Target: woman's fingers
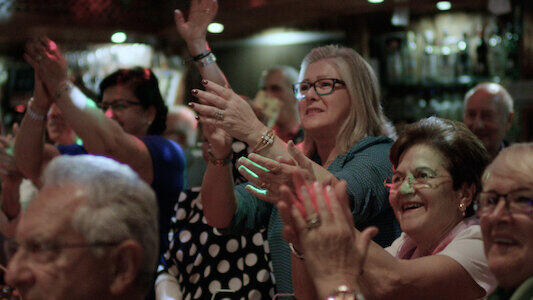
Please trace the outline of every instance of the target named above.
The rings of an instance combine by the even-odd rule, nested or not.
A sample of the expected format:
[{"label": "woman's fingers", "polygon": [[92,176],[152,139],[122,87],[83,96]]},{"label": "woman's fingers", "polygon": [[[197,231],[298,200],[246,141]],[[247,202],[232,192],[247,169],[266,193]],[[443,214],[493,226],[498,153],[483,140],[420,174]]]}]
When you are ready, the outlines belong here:
[{"label": "woman's fingers", "polygon": [[[196,103],[193,104],[195,105],[190,105],[200,116],[201,117],[206,117],[218,120],[217,117],[220,118],[219,114],[222,113],[220,109],[213,106]],[[223,114],[222,117],[223,119]]]},{"label": "woman's fingers", "polygon": [[185,20],[182,12],[178,9],[174,10],[174,20],[176,27],[177,27],[179,31],[181,27],[185,24]]},{"label": "woman's fingers", "polygon": [[302,151],[296,146],[292,140],[288,142],[288,152],[297,163],[297,164],[303,168],[309,169],[311,165],[308,159]]},{"label": "woman's fingers", "polygon": [[279,175],[282,170],[281,164],[277,161],[260,155],[255,153],[253,153],[248,155],[248,160],[261,166],[262,166],[267,169],[267,171],[275,175]]},{"label": "woman's fingers", "polygon": [[202,82],[203,86],[207,89],[205,90],[212,92],[227,101],[232,97],[234,96],[239,97],[232,89],[224,87],[213,82],[209,80],[203,79]]},{"label": "woman's fingers", "polygon": [[[213,106],[222,110],[227,108],[227,101],[219,96],[213,93],[196,89],[192,89],[192,93],[202,104],[207,105]],[[193,106],[197,104],[191,102],[191,103]]]},{"label": "woman's fingers", "polygon": [[250,185],[246,185],[245,189],[251,194],[256,197],[264,201],[274,204],[277,200],[277,198],[271,195],[267,189],[261,189],[249,184]]},{"label": "woman's fingers", "polygon": [[332,189],[328,185],[325,189],[319,182],[314,182],[313,185],[314,193],[316,196],[316,200],[317,211],[322,223],[323,222],[326,223],[330,222],[331,218],[331,213],[328,206],[327,202],[326,197],[328,197],[327,193]]}]

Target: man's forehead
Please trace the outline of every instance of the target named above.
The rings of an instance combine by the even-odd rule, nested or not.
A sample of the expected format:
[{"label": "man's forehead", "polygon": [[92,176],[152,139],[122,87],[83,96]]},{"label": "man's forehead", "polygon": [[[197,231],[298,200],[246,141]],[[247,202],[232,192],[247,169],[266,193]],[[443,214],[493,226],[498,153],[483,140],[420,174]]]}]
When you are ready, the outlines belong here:
[{"label": "man's forehead", "polygon": [[483,89],[479,89],[481,90],[478,90],[468,98],[467,105],[467,107],[472,108],[492,109],[496,109],[499,104],[498,95],[489,92]]},{"label": "man's forehead", "polygon": [[73,185],[57,186],[53,186],[45,185],[39,192],[36,197],[32,200],[23,216],[19,226],[17,235],[25,235],[34,232],[40,232],[54,234],[61,231],[68,224],[69,224],[76,209],[85,197],[85,194],[82,188]]}]

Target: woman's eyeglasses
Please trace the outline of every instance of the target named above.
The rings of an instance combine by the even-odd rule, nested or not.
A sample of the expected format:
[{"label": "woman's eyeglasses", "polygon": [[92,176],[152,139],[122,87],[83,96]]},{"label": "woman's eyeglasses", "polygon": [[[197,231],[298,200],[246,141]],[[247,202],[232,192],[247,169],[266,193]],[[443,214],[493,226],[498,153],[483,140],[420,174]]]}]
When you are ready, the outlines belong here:
[{"label": "woman's eyeglasses", "polygon": [[297,83],[292,85],[292,87],[295,97],[300,100],[305,98],[306,93],[310,91],[311,88],[314,88],[316,94],[322,96],[331,94],[335,89],[335,85],[345,85],[345,82],[341,80],[333,78],[322,78],[312,83],[308,81]]},{"label": "woman's eyeglasses", "polygon": [[393,191],[399,190],[404,183],[407,178],[408,188],[418,189],[427,188],[435,188],[444,182],[436,183],[432,180],[439,178],[450,177],[447,175],[438,175],[437,171],[433,170],[429,168],[418,168],[412,173],[408,171],[407,175],[398,172],[394,172],[391,177],[387,178],[384,183],[384,186]]}]

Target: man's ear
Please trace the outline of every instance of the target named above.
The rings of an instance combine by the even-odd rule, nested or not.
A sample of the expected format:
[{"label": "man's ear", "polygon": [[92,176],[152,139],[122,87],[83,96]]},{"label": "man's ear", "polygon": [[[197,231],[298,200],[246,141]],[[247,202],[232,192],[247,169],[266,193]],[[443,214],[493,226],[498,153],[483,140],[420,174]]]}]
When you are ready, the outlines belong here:
[{"label": "man's ear", "polygon": [[143,250],[140,244],[133,240],[127,240],[122,242],[112,250],[110,257],[110,263],[113,264],[111,279],[110,290],[113,295],[120,295],[133,287],[141,266]]},{"label": "man's ear", "polygon": [[472,202],[475,199],[473,199],[476,192],[476,186],[473,182],[472,184],[463,183],[463,185],[456,191],[456,195],[460,204],[463,203],[465,208],[469,206]]}]

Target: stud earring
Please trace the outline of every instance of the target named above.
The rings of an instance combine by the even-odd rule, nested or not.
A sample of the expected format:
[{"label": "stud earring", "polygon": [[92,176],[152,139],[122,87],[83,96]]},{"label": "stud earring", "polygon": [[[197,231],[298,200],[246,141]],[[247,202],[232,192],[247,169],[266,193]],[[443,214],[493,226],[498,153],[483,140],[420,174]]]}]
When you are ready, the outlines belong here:
[{"label": "stud earring", "polygon": [[466,213],[466,208],[464,203],[460,203],[459,206],[459,211],[460,211],[462,216],[465,217]]}]

